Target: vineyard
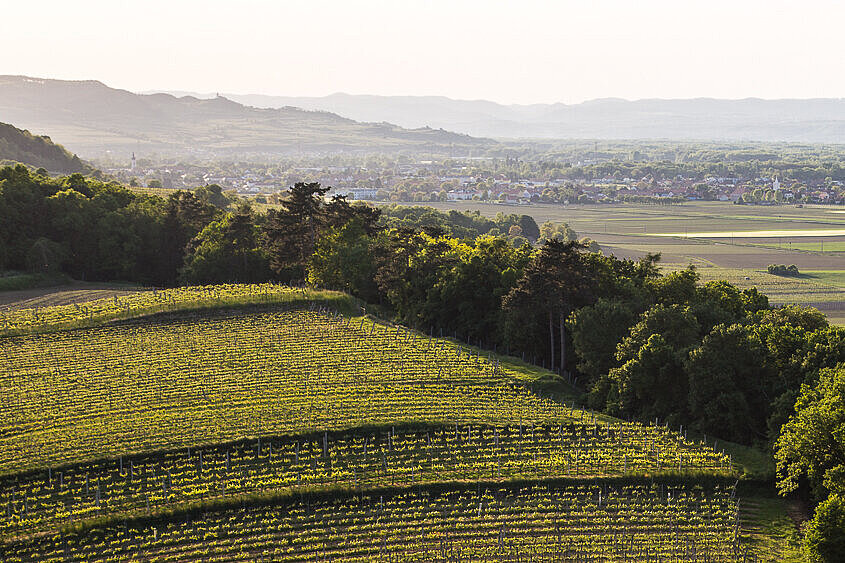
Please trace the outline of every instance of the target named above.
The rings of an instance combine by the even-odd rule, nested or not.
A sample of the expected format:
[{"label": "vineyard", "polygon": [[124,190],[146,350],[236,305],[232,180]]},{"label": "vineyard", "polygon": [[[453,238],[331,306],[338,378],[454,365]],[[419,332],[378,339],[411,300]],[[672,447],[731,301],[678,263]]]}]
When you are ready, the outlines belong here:
[{"label": "vineyard", "polygon": [[333,498],[302,496],[277,505],[185,516],[168,522],[138,522],[102,530],[9,544],[3,556],[9,561],[39,561],[146,558],[162,561],[206,560],[239,561],[269,560],[276,561],[447,561],[470,560],[541,561],[739,561],[753,559],[737,541],[737,505],[729,488],[675,487],[664,485],[592,485],[459,488],[447,491],[391,491]]},{"label": "vineyard", "polygon": [[716,442],[690,438],[658,423],[638,424],[598,416],[575,405],[565,389],[541,386],[542,372],[515,361],[361,315],[344,295],[268,285],[242,285],[156,291],[75,306],[8,312],[2,319],[0,382],[0,560],[118,559],[174,560],[450,560],[729,561],[754,559],[737,523],[736,468]]},{"label": "vineyard", "polygon": [[156,290],[132,293],[126,296],[100,299],[79,304],[6,310],[0,310],[0,335],[15,335],[60,329],[89,327],[110,321],[173,311],[201,310],[254,304],[275,305],[288,303],[319,302],[337,309],[349,309],[352,301],[348,296],[335,292],[296,288],[274,284],[229,284],[225,285],[183,287],[160,291]]}]

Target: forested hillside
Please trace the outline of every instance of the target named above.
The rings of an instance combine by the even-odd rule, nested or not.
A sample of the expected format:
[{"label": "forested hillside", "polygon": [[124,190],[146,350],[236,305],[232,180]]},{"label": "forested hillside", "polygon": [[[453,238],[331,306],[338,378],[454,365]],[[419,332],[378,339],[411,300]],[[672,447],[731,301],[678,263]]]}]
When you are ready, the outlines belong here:
[{"label": "forested hillside", "polygon": [[18,162],[36,168],[42,168],[51,173],[63,174],[82,173],[90,174],[94,172],[94,168],[69,152],[63,147],[52,142],[49,137],[32,135],[29,131],[19,129],[6,123],[0,123],[0,163]]}]

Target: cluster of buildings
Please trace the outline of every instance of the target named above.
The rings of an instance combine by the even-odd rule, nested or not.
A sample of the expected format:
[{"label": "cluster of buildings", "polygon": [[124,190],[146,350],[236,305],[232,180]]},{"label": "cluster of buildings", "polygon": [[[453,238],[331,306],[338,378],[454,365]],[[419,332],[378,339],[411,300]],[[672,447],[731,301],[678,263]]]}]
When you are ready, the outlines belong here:
[{"label": "cluster of buildings", "polygon": [[293,183],[299,181],[315,181],[334,188],[332,193],[345,195],[351,200],[385,201],[492,201],[516,205],[543,202],[572,203],[608,203],[620,201],[664,200],[668,201],[707,200],[768,205],[803,202],[814,203],[845,203],[845,191],[841,182],[834,181],[818,186],[807,186],[783,181],[777,177],[742,178],[709,176],[702,179],[680,176],[669,179],[658,179],[651,176],[636,178],[547,179],[515,176],[504,172],[494,172],[476,163],[420,161],[400,164],[376,164],[369,166],[295,166],[229,163],[152,165],[139,163],[133,154],[128,167],[103,169],[126,184],[147,185],[154,182],[164,188],[193,188],[200,185],[216,184],[245,196],[255,196],[272,202]]}]

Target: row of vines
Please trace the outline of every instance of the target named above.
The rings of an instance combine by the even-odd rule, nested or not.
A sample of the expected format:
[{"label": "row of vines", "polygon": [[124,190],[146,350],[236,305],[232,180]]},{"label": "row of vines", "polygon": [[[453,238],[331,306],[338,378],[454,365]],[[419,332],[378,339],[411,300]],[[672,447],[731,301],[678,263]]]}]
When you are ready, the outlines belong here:
[{"label": "row of vines", "polygon": [[0,555],[7,561],[143,560],[148,561],[468,561],[491,560],[518,561],[693,561],[710,562],[755,560],[739,539],[737,504],[730,486],[717,485],[710,487],[586,484],[566,487],[536,486],[516,489],[483,487],[437,492],[411,490],[399,493],[350,495],[344,498],[303,495],[284,504],[187,515],[166,522],[142,521],[79,533],[60,534],[7,544]]}]

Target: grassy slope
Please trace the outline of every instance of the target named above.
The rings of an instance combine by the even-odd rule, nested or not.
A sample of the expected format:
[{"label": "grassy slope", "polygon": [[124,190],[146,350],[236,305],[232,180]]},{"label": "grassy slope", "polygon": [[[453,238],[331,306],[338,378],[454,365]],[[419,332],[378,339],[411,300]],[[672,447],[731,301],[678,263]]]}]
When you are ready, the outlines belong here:
[{"label": "grassy slope", "polygon": [[817,281],[829,285],[845,288],[845,270],[824,270],[810,271],[806,270],[801,273],[801,278],[805,278],[813,281]]},{"label": "grassy slope", "polygon": [[49,137],[32,135],[29,131],[19,129],[5,123],[0,123],[0,163],[6,163],[19,162],[35,168],[43,167],[50,172],[64,174],[79,173],[90,174],[94,172],[94,168],[69,152],[63,147],[52,142]]},{"label": "grassy slope", "polygon": [[69,282],[68,277],[61,275],[54,275],[23,273],[5,273],[0,272],[0,292],[18,291],[43,287],[63,285]]},{"label": "grassy slope", "polygon": [[795,563],[804,561],[800,546],[800,533],[793,517],[795,510],[795,501],[763,493],[743,495],[740,504],[740,521],[746,536],[746,542],[753,547],[756,553],[762,554],[762,560]]}]

